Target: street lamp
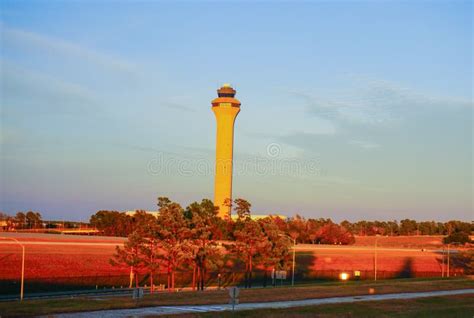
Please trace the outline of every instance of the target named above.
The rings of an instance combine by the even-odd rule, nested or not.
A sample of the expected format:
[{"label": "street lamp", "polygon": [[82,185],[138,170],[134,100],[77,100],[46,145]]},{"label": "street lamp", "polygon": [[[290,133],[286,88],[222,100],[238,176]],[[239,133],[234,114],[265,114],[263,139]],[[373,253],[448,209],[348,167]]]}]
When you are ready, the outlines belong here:
[{"label": "street lamp", "polygon": [[25,259],[25,246],[16,239],[11,237],[0,237],[0,238],[5,239],[10,239],[14,241],[22,247],[22,260],[21,279],[20,297],[20,301],[22,301],[24,297],[24,277]]},{"label": "street lamp", "polygon": [[295,239],[290,236],[286,234],[280,234],[280,236],[285,236],[291,240],[293,241],[293,253],[292,270],[292,286],[294,286],[295,276],[295,266],[296,262],[295,255],[296,239]]}]

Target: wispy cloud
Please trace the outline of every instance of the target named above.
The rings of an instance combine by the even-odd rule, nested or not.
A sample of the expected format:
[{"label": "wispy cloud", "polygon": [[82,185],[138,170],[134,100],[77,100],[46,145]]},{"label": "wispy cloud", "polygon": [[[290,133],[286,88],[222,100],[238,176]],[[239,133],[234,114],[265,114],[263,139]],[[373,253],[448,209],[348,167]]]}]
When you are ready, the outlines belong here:
[{"label": "wispy cloud", "polygon": [[445,110],[474,107],[474,103],[470,100],[459,98],[437,96],[417,91],[397,83],[384,80],[360,76],[350,75],[351,86],[355,86],[349,93],[342,89],[329,99],[307,92],[292,90],[289,93],[304,100],[307,113],[312,116],[323,118],[336,122],[340,125],[354,125],[386,127],[406,119],[417,113],[433,110]]},{"label": "wispy cloud", "polygon": [[167,108],[180,111],[187,112],[196,112],[196,109],[190,108],[192,107],[187,106],[183,103],[178,102],[174,101],[165,101],[161,103],[161,105]]},{"label": "wispy cloud", "polygon": [[306,111],[309,115],[325,119],[344,124],[375,125],[384,124],[394,119],[387,108],[383,107],[378,107],[381,105],[374,105],[363,100],[357,96],[352,96],[349,98],[337,100],[337,98],[331,99],[327,99],[304,92],[292,91],[289,93],[304,99],[306,102]]},{"label": "wispy cloud", "polygon": [[443,108],[445,109],[467,107],[474,107],[473,100],[447,96],[441,96],[430,93],[421,92],[399,83],[360,75],[349,75],[350,79],[355,83],[356,89],[360,92],[361,102],[370,106],[389,108],[393,110],[397,108],[409,108],[413,110],[415,108]]},{"label": "wispy cloud", "polygon": [[317,183],[331,185],[337,185],[352,186],[356,186],[360,185],[360,181],[345,177],[335,176],[318,176],[315,180]]},{"label": "wispy cloud", "polygon": [[362,148],[368,150],[369,150],[381,147],[380,146],[379,144],[373,142],[362,140],[350,140],[349,143],[350,144],[354,146]]},{"label": "wispy cloud", "polygon": [[338,102],[327,100],[321,98],[305,92],[295,90],[291,90],[289,93],[296,97],[300,98],[304,100],[306,104],[306,110],[309,114],[318,116],[319,117],[327,119],[336,119],[338,116],[338,111],[343,105]]},{"label": "wispy cloud", "polygon": [[73,113],[79,115],[92,109],[97,110],[94,106],[98,105],[98,101],[96,95],[91,91],[80,85],[61,80],[51,76],[37,72],[33,72],[17,66],[11,63],[0,60],[2,70],[0,74],[1,78],[1,95],[2,111],[8,115],[14,112],[22,112],[21,105],[28,105],[27,112],[37,114],[39,113],[44,114],[57,113],[55,114]]},{"label": "wispy cloud", "polygon": [[101,67],[120,72],[124,72],[128,74],[137,74],[137,69],[135,65],[125,60],[112,55],[103,53],[93,49],[84,47],[64,40],[28,31],[12,28],[2,24],[0,27],[2,45],[6,47],[14,46],[29,49],[39,49],[50,55],[56,53],[70,56],[80,60],[89,62]]}]

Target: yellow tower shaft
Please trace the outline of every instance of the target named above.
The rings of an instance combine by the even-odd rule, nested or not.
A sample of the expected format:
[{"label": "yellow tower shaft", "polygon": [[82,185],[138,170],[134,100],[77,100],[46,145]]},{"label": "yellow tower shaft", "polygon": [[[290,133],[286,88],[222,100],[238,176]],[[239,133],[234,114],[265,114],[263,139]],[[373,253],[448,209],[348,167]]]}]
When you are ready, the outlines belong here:
[{"label": "yellow tower shaft", "polygon": [[232,199],[232,185],[233,163],[233,145],[234,123],[240,108],[232,105],[232,103],[226,103],[222,102],[213,107],[213,111],[215,115],[217,124],[216,147],[215,181],[214,203],[219,209],[219,216],[223,218],[230,217],[231,213],[229,204]]},{"label": "yellow tower shaft", "polygon": [[236,92],[229,84],[225,84],[217,90],[218,97],[212,101],[212,109],[215,115],[217,124],[216,145],[215,183],[214,196],[214,205],[218,207],[218,215],[222,218],[231,218],[232,188],[233,160],[233,145],[234,123],[237,116],[240,110],[240,101],[234,98]]}]

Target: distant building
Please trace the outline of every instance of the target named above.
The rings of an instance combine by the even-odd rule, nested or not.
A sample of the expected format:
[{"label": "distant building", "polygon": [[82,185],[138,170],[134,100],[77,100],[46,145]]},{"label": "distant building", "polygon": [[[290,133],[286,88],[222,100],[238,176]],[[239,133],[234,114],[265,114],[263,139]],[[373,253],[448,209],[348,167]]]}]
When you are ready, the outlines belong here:
[{"label": "distant building", "polygon": [[[266,218],[271,216],[272,217],[279,218],[283,220],[285,220],[289,217],[282,215],[274,215],[262,214],[258,214],[252,215],[251,213],[251,219],[254,220],[258,220]],[[238,219],[238,215],[234,214],[232,216],[231,214],[231,219],[235,221],[236,220]]]},{"label": "distant building", "polygon": [[[264,219],[265,218],[270,216],[275,217],[277,217],[283,220],[287,220],[287,216],[283,215],[272,215],[258,214],[254,214],[256,215],[251,215],[251,219],[254,220]],[[131,210],[129,211],[125,211],[125,214],[128,216],[133,216],[135,215],[137,211],[143,211],[147,213],[148,214],[152,215],[157,218],[158,217],[160,212],[158,211],[153,211],[135,210]],[[238,216],[236,215],[232,215],[231,217],[234,221],[238,219]]]},{"label": "distant building", "polygon": [[7,231],[9,229],[9,225],[7,220],[0,220],[0,230],[3,231]]},{"label": "distant building", "polygon": [[154,211],[138,210],[131,210],[129,211],[125,211],[125,214],[128,216],[133,216],[135,215],[137,211],[143,211],[148,214],[152,215],[157,218],[159,215],[159,211]]}]

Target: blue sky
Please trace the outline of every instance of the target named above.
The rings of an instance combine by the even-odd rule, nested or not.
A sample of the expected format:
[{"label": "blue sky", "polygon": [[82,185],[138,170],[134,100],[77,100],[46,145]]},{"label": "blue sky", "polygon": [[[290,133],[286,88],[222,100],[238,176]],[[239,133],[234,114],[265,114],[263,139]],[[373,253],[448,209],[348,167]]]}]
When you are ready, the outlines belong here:
[{"label": "blue sky", "polygon": [[213,195],[215,121],[209,105],[221,83],[232,83],[242,104],[235,128],[235,157],[234,196],[249,199],[256,213],[275,213],[344,219],[473,219],[472,184],[473,177],[472,142],[473,103],[472,98],[472,3],[468,1],[272,2],[250,2],[68,1],[2,1],[0,19],[1,43],[1,131],[0,210],[9,213],[30,209],[41,212],[45,218],[85,220],[99,209],[155,209],[157,196],[168,196],[184,205]]}]

